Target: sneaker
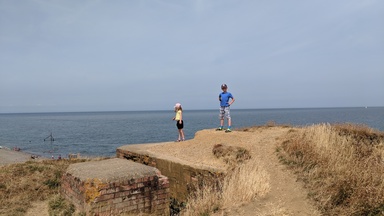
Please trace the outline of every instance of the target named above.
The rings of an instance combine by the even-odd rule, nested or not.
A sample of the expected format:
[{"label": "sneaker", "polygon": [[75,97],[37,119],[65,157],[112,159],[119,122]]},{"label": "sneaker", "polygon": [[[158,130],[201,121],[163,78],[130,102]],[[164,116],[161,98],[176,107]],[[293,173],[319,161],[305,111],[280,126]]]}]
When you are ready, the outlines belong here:
[{"label": "sneaker", "polygon": [[231,132],[233,131],[229,128],[224,131],[226,132]]},{"label": "sneaker", "polygon": [[223,127],[220,127],[215,130],[217,131],[219,131],[223,130]]}]

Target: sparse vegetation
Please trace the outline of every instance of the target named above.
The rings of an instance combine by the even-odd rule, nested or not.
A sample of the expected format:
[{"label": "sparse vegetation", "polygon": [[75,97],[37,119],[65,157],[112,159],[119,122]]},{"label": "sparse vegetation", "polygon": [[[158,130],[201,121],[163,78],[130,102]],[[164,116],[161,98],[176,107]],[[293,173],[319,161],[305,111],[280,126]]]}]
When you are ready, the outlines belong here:
[{"label": "sparse vegetation", "polygon": [[[57,208],[61,206],[64,212],[71,211],[71,207],[63,202],[60,198],[54,198],[59,192],[60,183],[62,175],[70,164],[73,163],[83,162],[91,159],[76,159],[72,160],[55,160],[29,161],[24,163],[7,165],[0,168],[0,215],[24,215],[31,206],[33,202],[53,199],[49,206]],[[53,213],[58,209],[52,209]],[[52,214],[56,216],[61,214]],[[70,214],[62,214],[66,216]]]},{"label": "sparse vegetation", "polygon": [[278,152],[281,161],[294,169],[300,180],[304,182],[306,186],[310,191],[308,195],[318,206],[324,215],[384,215],[384,132],[376,131],[364,125],[344,124],[328,125],[330,124],[322,124],[306,127],[299,130],[290,131],[286,139],[282,144]]},{"label": "sparse vegetation", "polygon": [[269,177],[266,171],[261,168],[257,160],[250,160],[234,168],[220,183],[205,182],[197,188],[195,192],[191,194],[187,202],[186,209],[181,215],[210,215],[211,213],[239,206],[252,200],[263,197],[269,192],[270,188],[269,181]]},{"label": "sparse vegetation", "polygon": [[279,124],[274,121],[269,121],[265,123],[267,124],[255,126],[249,127],[247,127],[236,129],[238,131],[249,132],[253,132],[262,129],[266,129],[275,127],[286,128],[293,128],[293,126],[289,124]]},{"label": "sparse vegetation", "polygon": [[49,215],[56,216],[60,216],[58,215],[65,216],[70,216],[74,214],[75,210],[75,206],[64,199],[61,195],[57,194],[58,195],[55,195],[50,199],[48,204],[49,206]]},{"label": "sparse vegetation", "polygon": [[251,156],[249,150],[241,147],[233,146],[229,146],[222,144],[217,144],[213,146],[212,153],[219,159],[221,159],[230,166],[228,168],[229,172],[222,180],[212,181],[205,179],[197,185],[195,187],[194,191],[190,194],[185,208],[182,212],[182,215],[211,215],[212,213],[239,206],[252,200],[265,196],[270,191],[269,178],[267,172],[260,167],[257,160],[251,160]]},{"label": "sparse vegetation", "polygon": [[217,144],[213,146],[212,153],[217,157],[215,158],[220,158],[227,164],[232,168],[233,168],[246,161],[250,159],[251,157],[249,150],[246,149],[241,147],[233,146],[229,146],[221,144]]}]

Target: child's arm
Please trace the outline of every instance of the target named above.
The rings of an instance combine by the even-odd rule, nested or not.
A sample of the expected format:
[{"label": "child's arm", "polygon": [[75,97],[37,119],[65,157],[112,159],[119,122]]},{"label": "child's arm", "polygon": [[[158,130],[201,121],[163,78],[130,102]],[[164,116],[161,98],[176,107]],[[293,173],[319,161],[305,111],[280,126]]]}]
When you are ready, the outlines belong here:
[{"label": "child's arm", "polygon": [[231,105],[235,102],[235,98],[232,97],[230,103],[229,101],[229,105]]}]

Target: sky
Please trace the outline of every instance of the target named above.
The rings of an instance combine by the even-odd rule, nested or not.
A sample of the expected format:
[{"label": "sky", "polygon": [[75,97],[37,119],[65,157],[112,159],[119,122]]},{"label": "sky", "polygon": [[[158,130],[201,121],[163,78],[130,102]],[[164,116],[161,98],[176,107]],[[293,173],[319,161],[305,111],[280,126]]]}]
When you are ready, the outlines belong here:
[{"label": "sky", "polygon": [[221,84],[226,83],[235,100],[231,109],[297,108],[384,106],[384,0],[294,0],[290,1],[280,0],[132,0],[24,0],[18,1],[0,0],[0,113],[45,112],[160,110],[172,110],[176,102],[182,103],[183,109],[215,109],[219,107],[218,97]]}]

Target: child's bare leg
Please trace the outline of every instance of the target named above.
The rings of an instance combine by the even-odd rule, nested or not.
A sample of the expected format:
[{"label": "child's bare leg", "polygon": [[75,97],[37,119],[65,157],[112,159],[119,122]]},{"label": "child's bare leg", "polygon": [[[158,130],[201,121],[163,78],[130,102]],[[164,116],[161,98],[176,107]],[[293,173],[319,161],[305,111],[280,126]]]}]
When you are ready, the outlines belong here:
[{"label": "child's bare leg", "polygon": [[185,140],[183,129],[180,129],[180,134],[182,139],[180,140]]},{"label": "child's bare leg", "polygon": [[182,129],[179,129],[178,132],[178,140],[181,141],[182,139]]}]

